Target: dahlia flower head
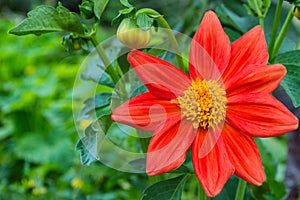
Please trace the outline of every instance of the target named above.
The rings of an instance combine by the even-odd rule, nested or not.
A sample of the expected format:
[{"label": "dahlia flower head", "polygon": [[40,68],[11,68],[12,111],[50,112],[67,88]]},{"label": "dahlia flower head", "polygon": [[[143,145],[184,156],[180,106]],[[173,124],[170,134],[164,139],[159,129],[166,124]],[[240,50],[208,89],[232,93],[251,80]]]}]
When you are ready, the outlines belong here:
[{"label": "dahlia flower head", "polygon": [[252,184],[261,185],[266,179],[259,151],[253,137],[262,137],[260,138],[280,136],[298,128],[298,120],[286,107],[270,94],[280,83],[286,73],[285,67],[280,64],[267,65],[268,59],[268,51],[263,31],[259,25],[255,27],[231,44],[219,20],[213,11],[207,11],[204,16],[202,21],[191,42],[188,63],[189,75],[168,62],[138,50],[132,50],[128,55],[128,61],[137,75],[147,88],[148,92],[136,96],[112,111],[112,119],[117,122],[123,123],[141,130],[154,132],[148,147],[146,159],[146,174],[151,175],[156,175],[172,171],[182,165],[186,158],[187,150],[191,150],[193,169],[207,196],[212,197],[220,193],[227,180],[234,174]]}]

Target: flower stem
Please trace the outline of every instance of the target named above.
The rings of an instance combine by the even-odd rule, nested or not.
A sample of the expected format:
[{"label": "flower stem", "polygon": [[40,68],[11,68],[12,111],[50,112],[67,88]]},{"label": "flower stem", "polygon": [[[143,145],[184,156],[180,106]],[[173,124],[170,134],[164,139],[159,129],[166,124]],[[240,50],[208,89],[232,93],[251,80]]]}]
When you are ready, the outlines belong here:
[{"label": "flower stem", "polygon": [[95,35],[89,36],[92,43],[96,49],[97,52],[99,56],[102,60],[106,68],[107,73],[111,76],[113,82],[116,83],[117,83],[118,79],[118,75],[117,74],[113,68],[109,59],[106,54],[104,49],[103,49],[102,45],[98,43],[96,38]]},{"label": "flower stem", "polygon": [[199,200],[207,200],[207,197],[203,188],[199,182],[198,185],[198,190]]},{"label": "flower stem", "polygon": [[259,17],[259,23],[261,26],[264,31],[264,18],[263,17]]},{"label": "flower stem", "polygon": [[155,19],[162,25],[162,27],[166,29],[171,42],[171,44],[175,52],[177,61],[180,69],[184,71],[184,64],[181,55],[180,49],[176,39],[171,29],[171,28],[167,22],[161,14],[154,10],[149,8],[142,8],[136,12],[136,15],[140,14],[138,13],[143,13],[151,15],[155,15],[159,16]]},{"label": "flower stem", "polygon": [[143,153],[147,153],[148,146],[148,142],[146,138],[143,137],[143,135],[144,135],[142,131],[138,130],[137,129],[137,133],[140,141],[141,148]]},{"label": "flower stem", "polygon": [[273,23],[271,35],[269,43],[269,55],[272,55],[276,37],[279,25],[281,12],[282,8],[283,0],[278,0],[278,2],[276,8],[274,19],[274,22]]},{"label": "flower stem", "polygon": [[247,184],[247,182],[242,179],[239,179],[239,181],[237,191],[235,198],[235,200],[243,200],[245,191]]},{"label": "flower stem", "polygon": [[275,42],[274,48],[272,53],[271,56],[271,60],[276,56],[282,43],[291,24],[293,17],[293,9],[290,9],[290,10],[286,19],[278,36],[277,40]]}]

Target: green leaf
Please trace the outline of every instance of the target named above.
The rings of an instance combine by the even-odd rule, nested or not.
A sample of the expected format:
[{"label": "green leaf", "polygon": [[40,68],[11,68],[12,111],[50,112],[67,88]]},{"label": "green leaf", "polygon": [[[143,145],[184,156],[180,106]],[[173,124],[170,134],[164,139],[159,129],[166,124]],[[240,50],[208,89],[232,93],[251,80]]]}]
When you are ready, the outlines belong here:
[{"label": "green leaf", "polygon": [[153,23],[153,18],[151,18],[147,15],[145,13],[141,13],[137,15],[137,20],[136,22],[138,27],[145,31],[150,29]]},{"label": "green leaf", "polygon": [[98,152],[99,145],[102,141],[102,137],[98,134],[100,130],[96,127],[100,126],[101,128],[101,132],[102,132],[106,133],[112,124],[113,122],[110,115],[106,115],[99,118],[90,124],[85,130],[85,136],[80,139],[77,143],[75,149],[80,151],[80,159],[82,164],[85,165],[89,165],[97,160]]},{"label": "green leaf", "polygon": [[[96,94],[94,98],[90,98],[85,100],[84,103],[85,105],[81,111],[78,117],[78,120],[89,118],[90,113],[94,111],[94,113],[97,109],[101,109],[103,108],[106,110],[104,111],[108,110],[104,108],[109,107],[108,108],[109,113],[110,111],[109,106],[111,101],[111,97],[112,93],[98,93],[100,94]],[[107,113],[105,114],[110,114],[108,113]]]},{"label": "green leaf", "polygon": [[128,7],[128,8],[133,7],[128,1],[129,0],[120,0],[120,2],[123,6]]},{"label": "green leaf", "polygon": [[56,139],[60,137],[61,132],[52,132],[51,134],[39,133],[28,133],[23,133],[22,137],[16,138],[16,144],[15,153],[21,158],[29,162],[36,163],[55,163],[61,167],[66,167],[70,166],[71,161],[70,156],[74,154],[69,150],[71,147],[71,142],[67,137],[63,137],[58,140]]},{"label": "green leaf", "polygon": [[79,5],[80,12],[81,16],[85,19],[92,19],[90,18],[94,17],[94,0],[83,0],[81,5]]},{"label": "green leaf", "polygon": [[88,40],[89,39],[77,37],[74,37],[74,34],[70,33],[68,34],[63,36],[63,39],[62,44],[64,45],[66,52],[71,53],[74,51],[81,50],[79,49],[88,50],[84,47],[88,46]]},{"label": "green leaf", "polygon": [[241,37],[241,34],[227,27],[225,27],[224,30],[226,34],[227,34],[229,38],[231,43],[235,41],[236,40]]},{"label": "green leaf", "polygon": [[[257,199],[283,199],[286,193],[286,189],[284,184],[282,180],[283,180],[284,174],[285,173],[280,170],[280,164],[283,164],[283,161],[279,164],[276,152],[272,152],[274,151],[272,150],[277,148],[279,143],[277,142],[271,141],[267,141],[271,138],[264,139],[266,138],[262,139],[258,139],[257,138],[256,143],[260,151],[261,156],[266,175],[268,181],[264,182],[262,186],[258,187],[250,184],[247,186],[251,188],[253,196]],[[286,142],[283,142],[282,145],[286,145]],[[278,180],[277,181],[278,177],[283,177]],[[274,139],[278,140],[278,138]],[[271,148],[269,147],[274,146]]]},{"label": "green leaf", "polygon": [[31,34],[39,35],[51,32],[72,32],[74,33],[83,34],[84,30],[81,24],[79,17],[75,13],[71,12],[60,4],[56,9],[50,6],[44,6],[46,5],[36,7],[36,8],[28,13],[28,18],[24,19],[21,23],[14,28],[9,31],[10,34],[20,35],[24,35]]},{"label": "green leaf", "polygon": [[114,25],[119,23],[125,18],[129,16],[127,15],[131,15],[129,14],[135,11],[135,7],[130,7],[128,8],[124,8],[126,9],[119,10],[119,14],[112,20],[112,25]]},{"label": "green leaf", "polygon": [[89,65],[88,69],[83,73],[79,76],[84,80],[88,80],[92,81],[101,85],[104,85],[113,88],[114,86],[114,84],[110,78],[110,76],[101,68],[96,65]]},{"label": "green leaf", "polygon": [[4,126],[0,126],[0,141],[12,135],[14,131],[14,125],[12,120],[8,119],[3,119],[2,124]]},{"label": "green leaf", "polygon": [[[244,16],[239,16],[238,14],[231,10],[227,8],[224,4],[221,4],[217,6],[216,10],[215,10],[217,14],[222,21],[223,22],[225,22],[225,24],[229,24],[231,26],[235,29],[243,33],[247,32],[250,29],[254,26],[257,25],[257,18],[253,16],[248,15]],[[242,6],[241,9],[244,9]]]},{"label": "green leaf", "polygon": [[109,1],[110,0],[94,0],[94,10],[95,16],[99,19],[100,19],[103,12],[106,6]]},{"label": "green leaf", "polygon": [[300,84],[300,50],[294,50],[296,51],[292,51],[281,54],[276,57],[272,63],[279,63],[283,64],[286,68],[287,69],[287,73],[285,77],[281,83],[282,86],[290,97],[293,103],[294,107],[296,107],[300,106],[300,92],[299,88]]},{"label": "green leaf", "polygon": [[296,50],[292,51],[286,52],[282,54],[281,54],[274,58],[274,61],[271,63],[281,63],[285,65],[295,65],[300,66],[300,50]]},{"label": "green leaf", "polygon": [[81,164],[85,165],[89,165],[97,160],[87,149],[83,143],[81,139],[79,139],[77,143],[75,148],[80,151],[80,160]]},{"label": "green leaf", "polygon": [[170,172],[171,173],[190,173],[190,172],[189,168],[184,165],[181,165],[180,167]]},{"label": "green leaf", "polygon": [[119,13],[123,14],[124,15],[130,14],[131,12],[135,10],[135,8],[133,7],[129,7],[131,8],[126,8],[119,11]]},{"label": "green leaf", "polygon": [[181,198],[182,191],[185,183],[189,175],[187,173],[186,175],[182,175],[175,178],[170,179],[158,182],[152,185],[146,189],[143,193],[143,195],[142,200],[155,200],[159,199],[160,200],[180,200]]}]

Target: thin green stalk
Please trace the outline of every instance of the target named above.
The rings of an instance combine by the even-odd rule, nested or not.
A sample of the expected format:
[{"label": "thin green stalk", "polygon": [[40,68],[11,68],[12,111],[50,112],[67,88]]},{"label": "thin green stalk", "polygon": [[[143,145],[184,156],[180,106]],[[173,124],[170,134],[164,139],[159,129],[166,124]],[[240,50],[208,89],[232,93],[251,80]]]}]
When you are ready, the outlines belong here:
[{"label": "thin green stalk", "polygon": [[152,9],[148,8],[144,8],[139,10],[136,12],[136,15],[140,13],[143,13],[151,15],[160,15],[158,16],[160,17],[156,18],[158,22],[162,25],[163,28],[167,29],[167,33],[170,39],[172,47],[174,50],[176,54],[176,58],[180,69],[184,71],[184,64],[181,56],[181,52],[179,46],[175,37],[171,29],[171,28],[167,22],[161,14],[156,11]]},{"label": "thin green stalk", "polygon": [[198,190],[199,200],[207,200],[207,197],[203,188],[199,182],[198,185]]},{"label": "thin green stalk", "polygon": [[146,138],[143,137],[143,132],[139,130],[137,130],[137,132],[140,142],[141,148],[143,153],[147,153],[148,146],[148,142]]},{"label": "thin green stalk", "polygon": [[264,30],[265,25],[264,27],[264,18],[260,17],[259,18],[259,23]]},{"label": "thin green stalk", "polygon": [[255,9],[257,13],[259,19],[259,23],[262,27],[264,30],[264,21],[265,15],[263,15],[257,1],[254,0]]},{"label": "thin green stalk", "polygon": [[278,36],[276,41],[275,42],[274,48],[272,53],[271,56],[271,60],[276,56],[280,48],[284,38],[285,38],[287,32],[291,24],[293,17],[293,9],[290,9],[290,10],[286,19]]},{"label": "thin green stalk", "polygon": [[246,191],[247,182],[242,179],[239,179],[238,187],[237,190],[235,198],[235,200],[242,200],[244,199],[245,189]]},{"label": "thin green stalk", "polygon": [[91,41],[96,49],[97,52],[99,56],[102,60],[104,64],[107,69],[106,68],[107,73],[111,76],[113,82],[116,83],[117,83],[118,79],[118,76],[116,72],[112,67],[111,62],[110,63],[109,59],[106,54],[104,49],[103,49],[102,45],[98,43],[96,38],[95,35],[92,35],[90,38]]},{"label": "thin green stalk", "polygon": [[283,0],[278,0],[278,2],[276,8],[273,24],[272,31],[269,43],[269,55],[272,55],[277,33],[280,21],[280,17],[282,8]]}]

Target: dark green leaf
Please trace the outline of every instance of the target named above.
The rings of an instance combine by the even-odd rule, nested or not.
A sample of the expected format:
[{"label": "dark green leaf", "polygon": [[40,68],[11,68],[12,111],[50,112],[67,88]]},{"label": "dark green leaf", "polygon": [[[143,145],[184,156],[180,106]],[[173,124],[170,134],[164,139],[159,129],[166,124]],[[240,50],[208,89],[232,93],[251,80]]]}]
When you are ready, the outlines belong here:
[{"label": "dark green leaf", "polygon": [[153,22],[153,26],[154,26],[156,33],[158,31],[158,27],[159,27],[157,20],[154,20]]},{"label": "dark green leaf", "polygon": [[290,97],[293,103],[294,107],[298,107],[300,104],[300,92],[299,88],[300,84],[300,78],[299,80],[300,74],[300,66],[292,65],[285,65],[285,66],[287,69],[287,74],[284,79],[281,83],[282,86]]},{"label": "dark green leaf", "polygon": [[21,23],[14,28],[9,31],[10,35],[11,34],[19,35],[34,34],[38,35],[51,32],[72,32],[80,34],[84,34],[84,30],[81,24],[79,17],[75,13],[71,12],[60,4],[56,9],[50,6],[39,6],[33,10],[28,13],[28,18],[24,19]]},{"label": "dark green leaf", "polygon": [[94,10],[95,16],[99,19],[100,19],[103,12],[106,6],[109,1],[110,0],[94,0]]},{"label": "dark green leaf", "polygon": [[98,108],[96,110],[96,116],[98,117],[102,117],[108,115],[112,114],[111,113],[111,108],[109,105],[104,107]]},{"label": "dark green leaf", "polygon": [[300,84],[300,50],[295,50],[297,51],[292,51],[284,53],[279,55],[274,59],[273,63],[279,63],[283,64],[286,68],[287,69],[287,73],[284,79],[281,83],[282,86],[290,97],[292,101],[294,106],[297,107],[300,105],[300,92],[299,88]]},{"label": "dark green leaf", "polygon": [[71,33],[64,36],[63,35],[63,39],[62,44],[64,45],[65,49],[68,53],[73,53],[71,52],[76,51],[82,49],[83,49],[87,51],[88,49],[86,48],[84,48],[88,46],[88,40],[84,38],[76,37]]},{"label": "dark green leaf", "polygon": [[[106,115],[99,118],[95,121],[90,124],[85,130],[85,136],[80,139],[77,143],[75,148],[77,149],[75,150],[80,150],[80,155],[81,163],[85,165],[90,165],[91,163],[96,161],[98,156],[98,151],[99,145],[102,141],[102,136],[98,133],[106,133],[112,124],[112,121],[110,115]],[[100,128],[102,130],[99,130],[99,126]]]},{"label": "dark green leaf", "polygon": [[224,30],[228,36],[230,40],[231,43],[238,39],[240,36],[241,38],[241,34],[229,28],[225,27]]},{"label": "dark green leaf", "polygon": [[143,13],[141,13],[137,15],[137,20],[136,22],[138,27],[145,31],[150,29],[153,23],[153,18],[151,18],[147,15]]},{"label": "dark green leaf", "polygon": [[81,16],[85,19],[91,19],[94,15],[94,0],[83,0],[81,5],[79,5],[80,12]]},{"label": "dark green leaf", "polygon": [[68,52],[72,52],[74,48],[73,39],[72,35],[68,34],[69,35],[65,35],[63,38],[62,44],[64,45],[66,51]]},{"label": "dark green leaf", "polygon": [[118,15],[112,20],[112,25],[114,25],[119,23],[125,18],[129,16],[127,15],[131,15],[129,14],[135,10],[135,8],[134,7],[131,7],[127,8],[120,10]]},{"label": "dark green leaf", "polygon": [[100,117],[99,116],[98,122],[100,126],[102,131],[105,133],[107,133],[108,130],[111,126],[113,122],[111,118],[111,115],[104,115]]},{"label": "dark green leaf", "polygon": [[[226,7],[225,6],[224,4],[219,4],[221,5],[217,6],[216,11],[217,15],[219,16],[221,20],[235,29],[243,33],[247,32],[249,29],[256,25],[257,25],[257,19],[256,17],[247,15],[242,17],[238,15],[234,12]],[[243,7],[240,9],[244,9]]]},{"label": "dark green leaf", "polygon": [[227,182],[222,190],[220,194],[213,198],[211,199],[216,200],[231,200],[235,198],[237,186],[238,186],[238,177],[234,176],[232,176]]},{"label": "dark green leaf", "polygon": [[[112,93],[99,93],[101,94],[96,94],[94,98],[90,98],[85,100],[84,103],[85,105],[81,111],[78,117],[78,121],[79,120],[83,119],[88,118],[88,117],[91,112],[95,112],[98,109],[109,107],[111,101],[111,97]],[[107,112],[106,113],[107,115]]]},{"label": "dark green leaf", "polygon": [[294,50],[296,51],[291,51],[281,54],[274,58],[274,61],[271,63],[281,63],[285,65],[295,65],[300,66],[300,50]]},{"label": "dark green leaf", "polygon": [[[274,152],[274,149],[279,149],[277,148],[281,146],[279,145],[278,141],[278,138],[269,138],[267,139],[258,139],[257,138],[256,143],[260,151],[261,156],[262,158],[263,164],[267,178],[268,181],[264,182],[262,186],[258,187],[257,187],[253,185],[247,185],[251,188],[253,196],[257,199],[283,199],[283,198],[286,193],[285,184],[281,181],[276,180],[278,176],[283,176],[285,175],[280,175],[280,169],[279,171],[280,162],[278,158],[278,153]],[[284,143],[283,141],[282,145],[286,145],[285,141]],[[280,150],[276,151],[280,152]],[[274,141],[277,140],[277,142]]]},{"label": "dark green leaf", "polygon": [[181,165],[180,167],[170,172],[171,173],[189,173],[190,172],[189,168],[184,165]]},{"label": "dark green leaf", "polygon": [[141,85],[139,82],[135,82],[134,84],[138,84],[140,86],[132,89],[134,90],[130,91],[130,98],[132,98],[136,96],[144,93],[148,91],[145,85]]},{"label": "dark green leaf", "polygon": [[80,78],[81,77],[84,80],[90,80],[101,85],[104,85],[113,88],[114,86],[114,84],[107,73],[102,69],[96,65],[94,64],[90,64],[88,68],[85,73],[81,74]]},{"label": "dark green leaf", "polygon": [[83,165],[89,165],[94,162],[96,161],[96,159],[87,149],[82,141],[82,139],[79,139],[77,143],[76,142],[76,146],[75,148],[80,151],[80,160]]},{"label": "dark green leaf", "polygon": [[278,53],[280,54],[288,52],[292,50],[298,49],[297,48],[297,43],[293,40],[287,37],[285,38],[284,39],[282,45],[281,45]]},{"label": "dark green leaf", "polygon": [[129,8],[130,7],[134,7],[127,1],[129,0],[120,0],[120,3],[124,6]]},{"label": "dark green leaf", "polygon": [[143,195],[142,200],[158,200],[156,199],[163,200],[180,200],[183,188],[188,176],[189,176],[187,173],[186,175],[182,175],[178,177],[158,182],[152,185],[146,189],[143,193]]},{"label": "dark green leaf", "polygon": [[124,15],[129,14],[134,10],[136,9],[133,7],[128,7],[130,8],[126,8],[124,9],[119,11],[119,13],[124,14]]},{"label": "dark green leaf", "polygon": [[111,23],[113,25],[118,24],[123,20],[124,16],[124,15],[119,12],[119,14],[115,17],[113,19]]}]

